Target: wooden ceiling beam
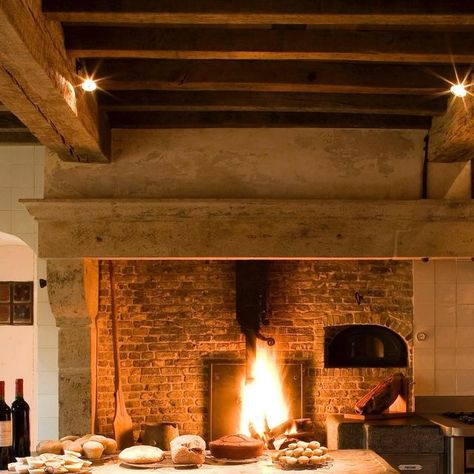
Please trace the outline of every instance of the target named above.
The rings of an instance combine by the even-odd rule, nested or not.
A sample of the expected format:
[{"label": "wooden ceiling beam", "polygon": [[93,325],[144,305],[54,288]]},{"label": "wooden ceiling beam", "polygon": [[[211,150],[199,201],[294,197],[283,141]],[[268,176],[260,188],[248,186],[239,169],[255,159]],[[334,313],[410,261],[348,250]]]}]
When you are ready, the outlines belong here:
[{"label": "wooden ceiling beam", "polygon": [[105,118],[101,116],[93,96],[82,92],[77,86],[80,79],[75,73],[73,61],[68,58],[64,49],[61,35],[51,22],[45,20],[41,12],[39,0],[0,0],[0,100],[11,112],[15,114],[42,143],[59,154],[61,158],[68,161],[91,162],[108,162],[109,146],[109,129]]},{"label": "wooden ceiling beam", "polygon": [[474,101],[472,95],[467,95],[464,99],[456,98],[451,99],[448,109],[444,115],[433,119],[432,127],[429,134],[428,159],[435,162],[450,162],[474,160]]},{"label": "wooden ceiling beam", "polygon": [[88,60],[85,65],[89,71],[94,71],[100,87],[108,91],[121,90],[183,90],[238,91],[336,93],[399,94],[403,95],[418,94],[426,95],[446,92],[449,88],[448,80],[455,81],[456,77],[452,67],[425,67],[393,65],[324,63],[304,61],[299,62],[273,61],[222,61],[136,60]]},{"label": "wooden ceiling beam", "polygon": [[116,91],[112,94],[100,94],[99,105],[106,111],[221,111],[248,112],[267,111],[290,112],[330,112],[376,114],[422,115],[430,116],[443,114],[446,109],[447,97],[419,96],[351,94],[340,94],[282,93],[266,92],[172,91]]},{"label": "wooden ceiling beam", "polygon": [[468,1],[422,0],[379,2],[364,0],[349,2],[345,0],[333,0],[329,2],[322,0],[241,0],[237,1],[205,0],[198,1],[186,0],[163,0],[153,2],[148,0],[86,0],[43,0],[43,9],[48,18],[64,22],[151,24],[156,23],[171,24],[303,24],[325,26],[396,26],[400,27],[409,26],[438,27],[443,26],[474,26],[474,5]]},{"label": "wooden ceiling beam", "polygon": [[302,127],[323,128],[364,128],[417,129],[429,129],[431,120],[429,117],[393,115],[353,114],[341,114],[269,112],[121,112],[108,112],[112,128],[125,129],[152,129],[199,128],[280,128]]},{"label": "wooden ceiling beam", "polygon": [[347,61],[366,61],[445,64],[474,63],[474,51],[471,32],[446,33],[418,31],[373,31],[265,29],[186,28],[138,28],[98,26],[66,26],[65,30],[66,48],[72,57],[129,58],[175,59],[215,59],[228,60],[237,59]]}]

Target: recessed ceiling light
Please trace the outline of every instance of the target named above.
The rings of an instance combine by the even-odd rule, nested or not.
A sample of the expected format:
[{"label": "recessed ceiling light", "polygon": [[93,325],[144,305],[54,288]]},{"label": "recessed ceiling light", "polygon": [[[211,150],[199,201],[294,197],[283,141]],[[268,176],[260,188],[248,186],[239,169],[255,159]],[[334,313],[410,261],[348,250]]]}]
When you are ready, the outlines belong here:
[{"label": "recessed ceiling light", "polygon": [[87,79],[85,79],[82,83],[82,87],[84,91],[91,92],[97,89],[97,85],[95,81],[89,78]]},{"label": "recessed ceiling light", "polygon": [[453,95],[461,98],[466,96],[467,94],[466,88],[465,88],[464,84],[455,84],[451,86],[450,90]]}]

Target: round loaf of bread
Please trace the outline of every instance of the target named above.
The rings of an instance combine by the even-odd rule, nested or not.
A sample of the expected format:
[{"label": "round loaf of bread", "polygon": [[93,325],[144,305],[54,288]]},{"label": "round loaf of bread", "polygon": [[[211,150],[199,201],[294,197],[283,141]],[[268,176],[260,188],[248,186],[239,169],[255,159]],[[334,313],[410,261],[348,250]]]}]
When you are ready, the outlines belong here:
[{"label": "round loaf of bread", "polygon": [[135,446],[124,449],[119,455],[119,459],[125,463],[136,464],[148,464],[160,462],[164,459],[164,452],[159,448],[151,446],[143,445],[141,446]]},{"label": "round loaf of bread", "polygon": [[264,447],[263,441],[254,439],[241,434],[234,434],[225,436],[217,440],[210,442],[210,451],[213,456],[217,458],[222,458],[240,460],[253,458],[262,455]]}]

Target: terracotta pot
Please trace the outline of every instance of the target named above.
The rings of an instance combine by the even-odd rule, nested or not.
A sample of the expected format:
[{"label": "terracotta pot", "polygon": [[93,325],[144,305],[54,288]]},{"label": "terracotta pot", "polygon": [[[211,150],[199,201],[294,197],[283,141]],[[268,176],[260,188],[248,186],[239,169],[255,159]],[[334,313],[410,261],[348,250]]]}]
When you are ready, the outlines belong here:
[{"label": "terracotta pot", "polygon": [[176,422],[165,422],[163,423],[154,423],[146,424],[142,438],[142,441],[144,445],[156,446],[164,450],[169,451],[170,449],[170,442],[179,435],[179,431]]}]

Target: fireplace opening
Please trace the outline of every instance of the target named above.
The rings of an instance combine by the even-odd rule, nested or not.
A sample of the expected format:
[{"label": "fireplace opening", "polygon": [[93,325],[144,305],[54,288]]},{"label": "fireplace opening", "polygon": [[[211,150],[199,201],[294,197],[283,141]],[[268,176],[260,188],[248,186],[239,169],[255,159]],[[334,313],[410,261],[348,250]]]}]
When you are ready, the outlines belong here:
[{"label": "fireplace opening", "polygon": [[406,344],[400,336],[390,329],[383,326],[373,325],[345,325],[325,328],[325,366],[329,368],[370,367],[408,367],[408,356]]}]

